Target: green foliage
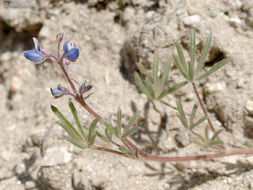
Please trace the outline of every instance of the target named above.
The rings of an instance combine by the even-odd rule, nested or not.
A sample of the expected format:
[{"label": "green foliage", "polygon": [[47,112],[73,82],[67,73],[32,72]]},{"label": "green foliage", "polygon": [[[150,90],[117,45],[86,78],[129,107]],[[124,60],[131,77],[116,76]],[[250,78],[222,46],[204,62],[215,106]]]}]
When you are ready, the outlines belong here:
[{"label": "green foliage", "polygon": [[141,66],[140,62],[139,64],[138,62],[138,68],[142,74],[146,77],[144,81],[141,78],[139,74],[135,73],[134,72],[134,76],[135,82],[140,91],[146,95],[150,100],[159,100],[161,99],[168,94],[173,92],[179,89],[187,84],[189,82],[185,81],[181,82],[172,87],[170,87],[166,84],[171,66],[172,60],[173,59],[169,59],[168,63],[166,64],[164,72],[161,77],[160,79],[158,75],[159,71],[159,65],[158,52],[156,49],[153,67],[153,74],[152,76],[148,76],[145,67]]},{"label": "green foliage", "polygon": [[190,47],[189,54],[191,59],[187,66],[184,54],[182,49],[179,43],[175,42],[174,44],[176,48],[177,52],[178,55],[173,57],[176,65],[180,72],[187,81],[192,82],[196,80],[201,80],[206,78],[210,75],[218,70],[225,65],[230,62],[230,59],[226,58],[222,60],[213,66],[211,69],[204,73],[199,76],[198,74],[200,70],[201,70],[206,59],[209,51],[210,49],[212,38],[212,34],[210,33],[202,50],[201,56],[196,67],[195,68],[196,50],[195,33],[196,32],[192,31],[190,43]]},{"label": "green foliage", "polygon": [[197,139],[193,142],[197,145],[203,148],[220,148],[221,145],[223,145],[223,142],[222,141],[218,139],[218,137],[221,133],[223,130],[221,129],[215,132],[211,138],[210,139],[209,131],[210,127],[209,129],[208,124],[205,128],[205,136],[203,137],[202,135],[198,134],[197,135]]},{"label": "green foliage", "polygon": [[94,144],[97,133],[96,132],[96,127],[99,120],[98,119],[94,119],[89,128],[88,134],[87,138],[84,132],[83,128],[81,125],[75,108],[74,105],[70,99],[69,103],[69,107],[70,109],[76,124],[77,126],[77,130],[71,123],[55,106],[51,105],[51,108],[60,121],[57,122],[68,134],[70,138],[67,140],[76,146],[82,149],[84,149]]}]

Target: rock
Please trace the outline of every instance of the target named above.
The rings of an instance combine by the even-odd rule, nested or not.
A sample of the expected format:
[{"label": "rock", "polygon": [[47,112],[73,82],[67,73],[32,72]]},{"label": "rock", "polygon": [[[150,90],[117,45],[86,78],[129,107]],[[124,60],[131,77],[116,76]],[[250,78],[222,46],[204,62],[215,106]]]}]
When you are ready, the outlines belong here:
[{"label": "rock", "polygon": [[242,20],[240,18],[236,17],[232,17],[231,19],[230,17],[228,21],[231,26],[236,27],[237,27],[237,26],[242,24]]},{"label": "rock", "polygon": [[123,17],[123,22],[127,22],[131,20],[132,20],[135,15],[135,10],[131,7],[127,7],[124,12]]},{"label": "rock", "polygon": [[42,161],[42,166],[53,166],[61,164],[66,164],[71,161],[72,157],[72,154],[68,152],[67,147],[60,147],[57,146],[53,147],[48,147],[50,148],[46,149],[45,154]]},{"label": "rock", "polygon": [[252,100],[248,100],[246,103],[245,108],[249,115],[253,115],[253,101]]},{"label": "rock", "polygon": [[217,93],[218,92],[222,92],[225,88],[226,84],[225,86],[225,83],[221,82],[217,83],[207,83],[206,86],[206,92],[209,94]]},{"label": "rock", "polygon": [[184,18],[183,23],[186,25],[194,25],[200,23],[200,16],[198,15],[194,15]]},{"label": "rock", "polygon": [[35,188],[36,185],[34,181],[26,181],[25,184],[25,188],[27,189],[31,189]]}]

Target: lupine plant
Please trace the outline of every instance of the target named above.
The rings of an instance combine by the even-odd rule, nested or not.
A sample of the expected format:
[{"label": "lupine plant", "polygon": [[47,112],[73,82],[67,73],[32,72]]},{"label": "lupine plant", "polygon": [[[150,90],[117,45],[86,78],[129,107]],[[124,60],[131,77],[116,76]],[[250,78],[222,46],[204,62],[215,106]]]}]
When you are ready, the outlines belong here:
[{"label": "lupine plant", "polygon": [[[210,48],[212,39],[212,34],[209,35],[203,48],[199,59],[197,59],[196,53],[195,32],[193,31],[191,35],[189,55],[190,60],[186,61],[183,51],[179,43],[175,42],[174,45],[177,51],[177,55],[174,55],[168,62],[161,76],[157,75],[159,71],[158,54],[155,50],[155,55],[152,74],[148,75],[146,69],[139,62],[137,65],[140,72],[133,74],[136,84],[141,92],[146,95],[150,101],[162,101],[167,105],[162,99],[167,95],[187,85],[191,85],[203,112],[203,117],[196,121],[195,116],[199,105],[195,103],[190,114],[186,114],[180,101],[177,101],[177,105],[178,117],[183,126],[192,135],[196,137],[194,143],[202,148],[215,150],[217,152],[212,154],[175,157],[157,156],[148,154],[143,151],[132,142],[129,137],[136,132],[139,128],[135,123],[139,116],[140,112],[135,113],[126,124],[122,123],[122,113],[120,107],[117,112],[117,118],[114,123],[110,117],[107,119],[103,118],[98,114],[87,104],[86,100],[90,95],[86,95],[92,87],[86,80],[80,85],[70,76],[69,69],[71,63],[76,61],[79,56],[79,51],[72,39],[67,39],[63,46],[63,53],[61,53],[61,43],[63,39],[63,34],[61,33],[56,36],[58,47],[57,55],[54,55],[48,51],[42,49],[37,39],[33,38],[35,50],[29,50],[24,52],[24,56],[29,60],[35,63],[41,63],[47,59],[52,59],[58,64],[70,86],[70,89],[59,85],[55,88],[51,89],[51,93],[55,98],[59,98],[63,96],[70,96],[68,104],[73,116],[73,123],[60,112],[55,106],[51,105],[52,110],[59,120],[57,123],[68,133],[68,141],[74,145],[82,149],[90,148],[95,150],[108,152],[122,156],[139,160],[150,160],[162,162],[200,160],[211,159],[233,155],[248,154],[253,154],[253,145],[247,141],[244,145],[248,147],[228,151],[219,136],[222,132],[222,129],[216,130],[215,129],[197,89],[197,82],[206,78],[210,75],[231,61],[227,57],[216,64],[206,72],[203,67]],[[78,103],[95,118],[88,127],[82,124],[78,116],[78,112],[74,105],[73,100]],[[182,75],[184,80],[171,87],[167,80],[172,63],[174,63]],[[116,148],[108,148],[95,145],[97,137],[108,143],[112,144]],[[203,133],[200,133],[195,130],[198,127],[203,128]],[[206,119],[208,124],[204,125]]]}]

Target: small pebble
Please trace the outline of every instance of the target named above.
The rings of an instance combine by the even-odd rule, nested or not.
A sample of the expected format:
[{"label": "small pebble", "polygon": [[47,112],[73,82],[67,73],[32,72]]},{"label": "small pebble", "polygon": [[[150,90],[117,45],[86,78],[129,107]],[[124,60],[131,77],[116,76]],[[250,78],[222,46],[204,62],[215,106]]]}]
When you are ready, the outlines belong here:
[{"label": "small pebble", "polygon": [[250,115],[253,115],[253,101],[252,100],[248,100],[246,103],[245,107],[247,111]]},{"label": "small pebble", "polygon": [[183,21],[185,25],[192,25],[196,24],[200,22],[200,16],[198,15],[193,15],[185,18],[184,19]]}]

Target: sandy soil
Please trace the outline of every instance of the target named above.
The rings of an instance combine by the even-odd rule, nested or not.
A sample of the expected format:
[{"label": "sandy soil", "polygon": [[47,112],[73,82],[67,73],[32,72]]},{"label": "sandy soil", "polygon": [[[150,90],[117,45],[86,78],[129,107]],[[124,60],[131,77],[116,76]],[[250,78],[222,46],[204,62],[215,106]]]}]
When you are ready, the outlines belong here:
[{"label": "sandy soil", "polygon": [[[205,70],[224,57],[229,57],[232,61],[221,70],[198,85],[216,129],[225,129],[221,136],[227,146],[240,143],[253,137],[253,65],[253,1],[249,0],[120,0],[93,0],[59,1],[55,0],[35,1],[29,0],[9,1],[1,0],[0,5],[0,124],[0,190],[21,190],[25,189],[40,190],[48,189],[57,190],[82,190],[101,189],[108,190],[163,189],[178,190],[189,189],[242,190],[253,189],[252,157],[237,156],[207,161],[195,161],[183,163],[166,163],[142,162],[120,157],[107,153],[79,149],[66,142],[66,133],[55,123],[57,119],[50,109],[51,104],[57,106],[62,112],[71,117],[67,104],[69,98],[53,99],[49,89],[58,85],[68,86],[58,66],[51,61],[47,61],[42,65],[35,65],[23,57],[23,51],[33,48],[32,37],[37,37],[44,49],[56,52],[56,33],[63,32],[66,38],[72,37],[80,50],[80,57],[71,67],[71,74],[78,82],[91,81],[94,93],[87,101],[90,106],[104,117],[114,116],[119,106],[122,110],[125,123],[137,109],[142,112],[141,118],[145,123],[140,131],[131,138],[143,150],[162,155],[189,155],[202,153],[192,142],[192,138],[183,128],[177,118],[177,112],[157,101],[156,105],[164,117],[157,113],[144,95],[139,92],[133,82],[133,73],[136,69],[137,60],[142,62],[150,70],[152,66],[154,48],[158,46],[161,70],[175,50],[172,46],[173,41],[181,42],[185,52],[188,48],[189,36],[192,28],[196,29],[198,49],[199,53],[208,34],[212,31],[214,38],[210,54],[205,65]],[[191,87],[187,86],[163,99],[174,106],[177,99],[181,99],[185,109],[189,111],[196,100]],[[82,122],[87,125],[92,121],[93,117],[77,105]],[[183,81],[177,70],[174,66],[170,75],[171,84]],[[155,41],[151,41],[154,29],[158,33]],[[106,146],[102,141],[97,143]],[[236,139],[231,138],[232,134]]]}]

